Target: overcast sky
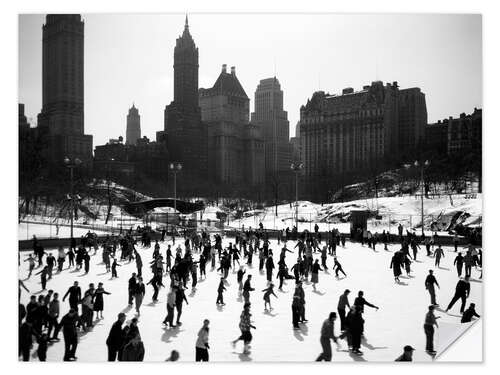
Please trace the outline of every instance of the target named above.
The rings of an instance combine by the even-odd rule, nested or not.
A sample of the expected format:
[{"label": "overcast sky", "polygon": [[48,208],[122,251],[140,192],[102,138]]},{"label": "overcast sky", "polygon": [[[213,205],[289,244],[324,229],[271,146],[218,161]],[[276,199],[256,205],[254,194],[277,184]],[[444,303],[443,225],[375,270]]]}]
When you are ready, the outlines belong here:
[{"label": "overcast sky", "polygon": [[[398,81],[401,88],[420,87],[426,96],[429,123],[482,106],[482,28],[480,15],[428,15],[278,14],[189,14],[190,31],[199,49],[199,86],[206,88],[211,87],[220,73],[221,65],[236,66],[236,74],[250,99],[251,112],[254,107],[254,93],[259,80],[277,75],[284,92],[284,105],[288,115],[292,135],[300,116],[299,109],[317,89],[339,94],[344,87],[352,87],[356,90],[376,79],[386,82]],[[85,34],[85,133],[94,135],[94,146],[125,134],[127,110],[134,102],[140,113],[142,134],[154,140],[156,131],[163,130],[163,110],[173,97],[173,52],[176,38],[182,34],[185,14],[84,14]],[[45,15],[19,15],[19,102],[25,103],[27,116],[35,119],[41,109],[42,95],[42,27]]]}]

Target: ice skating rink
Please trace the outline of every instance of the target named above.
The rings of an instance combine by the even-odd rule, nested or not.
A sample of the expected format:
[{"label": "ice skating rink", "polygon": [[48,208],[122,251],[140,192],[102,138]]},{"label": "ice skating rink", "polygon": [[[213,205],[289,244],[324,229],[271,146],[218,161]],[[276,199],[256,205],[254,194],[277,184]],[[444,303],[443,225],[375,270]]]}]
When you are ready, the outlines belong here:
[{"label": "ice skating rink", "polygon": [[[357,243],[346,242],[346,248],[337,247],[337,256],[347,274],[346,278],[336,279],[332,271],[333,259],[330,255],[327,261],[330,271],[320,273],[316,293],[310,283],[304,283],[307,322],[297,331],[292,330],[291,305],[295,280],[287,280],[282,292],[278,290],[279,281],[274,271],[275,289],[278,299],[271,296],[273,310],[265,313],[262,289],[267,285],[265,274],[258,271],[258,256],[254,255],[253,268],[247,268],[247,274],[252,274],[252,285],[256,290],[251,293],[251,312],[256,330],[252,330],[253,340],[250,354],[244,355],[241,340],[234,349],[229,342],[240,335],[238,324],[244,301],[239,297],[235,270],[230,270],[227,289],[224,295],[225,306],[220,307],[215,304],[220,275],[207,264],[207,278],[199,280],[196,290],[189,289],[185,292],[190,305],[183,304],[182,326],[167,330],[162,324],[166,314],[166,289],[160,289],[158,303],[151,303],[152,287],[148,284],[139,319],[139,328],[145,348],[145,361],[164,361],[174,348],[180,352],[180,361],[194,361],[197,333],[204,319],[210,319],[210,361],[301,362],[314,361],[321,351],[319,340],[321,325],[331,311],[336,311],[338,299],[345,289],[350,289],[349,302],[353,303],[358,291],[363,289],[366,300],[380,307],[379,311],[365,306],[365,337],[360,348],[364,353],[361,357],[348,352],[346,340],[339,340],[338,347],[332,342],[333,354],[332,361],[340,362],[365,361],[392,361],[401,354],[404,344],[415,347],[413,361],[432,361],[431,357],[425,352],[424,317],[431,300],[423,284],[429,269],[433,270],[441,288],[437,290],[439,324],[443,324],[443,333],[438,329],[435,336],[435,349],[444,350],[465,328],[460,322],[459,301],[448,314],[444,312],[453,295],[458,278],[453,263],[455,256],[452,248],[444,248],[445,255],[440,268],[434,268],[434,258],[425,257],[425,248],[418,251],[417,262],[412,263],[411,277],[401,276],[401,284],[394,283],[392,271],[389,267],[393,251],[399,250],[399,245],[389,245],[389,252],[379,243],[376,251]],[[135,263],[121,262],[117,269],[119,278],[110,280],[111,274],[106,272],[99,250],[96,256],[92,256],[90,272],[68,270],[66,261],[63,272],[55,275],[47,284],[47,289],[52,289],[62,297],[74,281],[78,281],[84,293],[90,283],[104,282],[104,288],[113,294],[104,296],[104,319],[96,321],[93,329],[80,335],[76,356],[80,362],[101,362],[107,360],[106,337],[119,312],[127,313],[127,322],[135,316],[135,310],[127,305],[127,293],[128,279],[136,269]],[[27,281],[28,262],[23,262],[28,253],[23,252],[18,276],[32,293],[22,291],[21,302],[27,304],[30,294],[46,294],[41,291],[40,277],[33,274]],[[478,313],[482,316],[482,283],[479,271],[472,269],[471,292],[467,304],[474,302]],[[64,348],[61,331],[59,341],[48,347],[47,361],[62,361]],[[143,276],[145,283],[151,279],[151,271],[148,267],[153,248],[146,249],[136,246],[144,261]],[[276,265],[281,247],[273,240],[270,247],[273,251]],[[286,262],[290,269],[297,258],[295,254],[287,253]],[[61,317],[69,310],[67,299],[61,306]],[[340,334],[340,323],[337,319],[335,326],[336,335]],[[223,245],[234,242],[234,238],[224,238]],[[161,243],[161,253],[165,253],[168,242]],[[292,250],[296,241],[289,241],[287,247]],[[37,361],[34,343],[32,360]],[[175,247],[184,241],[178,237]],[[164,277],[164,284],[169,286],[169,279]],[[199,254],[193,253],[194,260],[198,260]],[[321,255],[315,252],[314,259]]]}]

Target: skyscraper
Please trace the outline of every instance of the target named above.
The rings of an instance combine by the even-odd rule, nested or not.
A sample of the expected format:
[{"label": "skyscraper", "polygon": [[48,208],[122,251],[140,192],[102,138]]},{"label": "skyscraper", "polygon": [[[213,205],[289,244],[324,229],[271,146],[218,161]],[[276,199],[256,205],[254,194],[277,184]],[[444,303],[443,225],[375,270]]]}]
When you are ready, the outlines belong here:
[{"label": "skyscraper", "polygon": [[77,157],[86,162],[90,162],[92,158],[92,135],[84,135],[84,24],[79,14],[62,14],[52,15],[48,14],[43,29],[42,68],[42,110],[38,117],[38,125],[40,130],[48,139],[47,157],[50,162],[62,163],[64,156]]},{"label": "skyscraper", "polygon": [[187,16],[182,36],[177,37],[174,53],[174,100],[164,110],[164,132],[157,132],[157,141],[166,142],[168,146],[170,161],[183,162],[183,175],[192,181],[197,180],[207,180],[207,128],[202,124],[200,109],[198,102],[198,50],[190,33]]},{"label": "skyscraper", "polygon": [[223,64],[222,70],[212,88],[199,90],[199,99],[203,123],[208,129],[208,155],[210,175],[216,183],[226,184],[232,187],[244,186],[250,189],[264,182],[264,147],[261,132],[258,126],[249,123],[249,99],[237,77],[235,67],[231,67],[231,73],[227,72],[226,64]]},{"label": "skyscraper", "polygon": [[279,172],[289,171],[291,159],[291,146],[289,140],[289,123],[287,117],[287,112],[283,110],[283,93],[278,78],[274,77],[261,80],[255,92],[255,110],[251,116],[252,123],[262,128],[265,145],[265,170],[266,178],[273,177]]},{"label": "skyscraper", "polygon": [[135,103],[129,110],[127,117],[126,138],[126,144],[131,145],[137,145],[137,140],[141,138],[140,117],[138,110],[135,106]]}]

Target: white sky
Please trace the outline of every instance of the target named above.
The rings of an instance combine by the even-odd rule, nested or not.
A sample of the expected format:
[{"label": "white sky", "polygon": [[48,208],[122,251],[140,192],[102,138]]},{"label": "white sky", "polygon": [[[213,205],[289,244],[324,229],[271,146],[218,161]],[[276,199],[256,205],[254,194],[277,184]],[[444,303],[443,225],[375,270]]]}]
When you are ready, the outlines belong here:
[{"label": "white sky", "polygon": [[[482,34],[481,15],[397,14],[384,15],[352,14],[205,14],[191,13],[189,17],[190,31],[199,49],[199,87],[211,87],[220,73],[221,65],[236,66],[236,73],[253,105],[254,92],[260,79],[277,76],[284,91],[284,106],[288,114],[292,136],[299,117],[299,108],[318,89],[338,94],[345,87],[352,87],[356,90],[376,79],[386,82],[398,81],[401,88],[419,86],[426,95],[429,123],[482,106]],[[154,140],[156,131],[163,129],[163,110],[173,97],[173,51],[176,39],[183,31],[185,14],[84,14],[85,30],[85,133],[94,135],[94,147],[125,133],[127,111],[134,101],[140,112],[142,134]],[[41,108],[41,65],[43,15],[19,15],[19,102],[25,103],[27,116],[35,119]]]}]

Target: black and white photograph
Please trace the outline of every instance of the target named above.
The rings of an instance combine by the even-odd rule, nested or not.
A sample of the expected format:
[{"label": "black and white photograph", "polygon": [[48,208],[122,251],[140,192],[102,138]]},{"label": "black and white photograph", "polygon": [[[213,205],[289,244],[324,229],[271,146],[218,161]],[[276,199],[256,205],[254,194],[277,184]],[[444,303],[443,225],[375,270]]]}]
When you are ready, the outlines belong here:
[{"label": "black and white photograph", "polygon": [[[392,13],[184,12],[124,13],[117,8],[115,12],[18,12],[17,63],[18,73],[17,190],[18,362],[45,362],[279,362],[446,362],[445,352],[464,334],[483,323],[483,15],[479,13]],[[482,358],[464,356],[462,361],[482,362]]]}]

